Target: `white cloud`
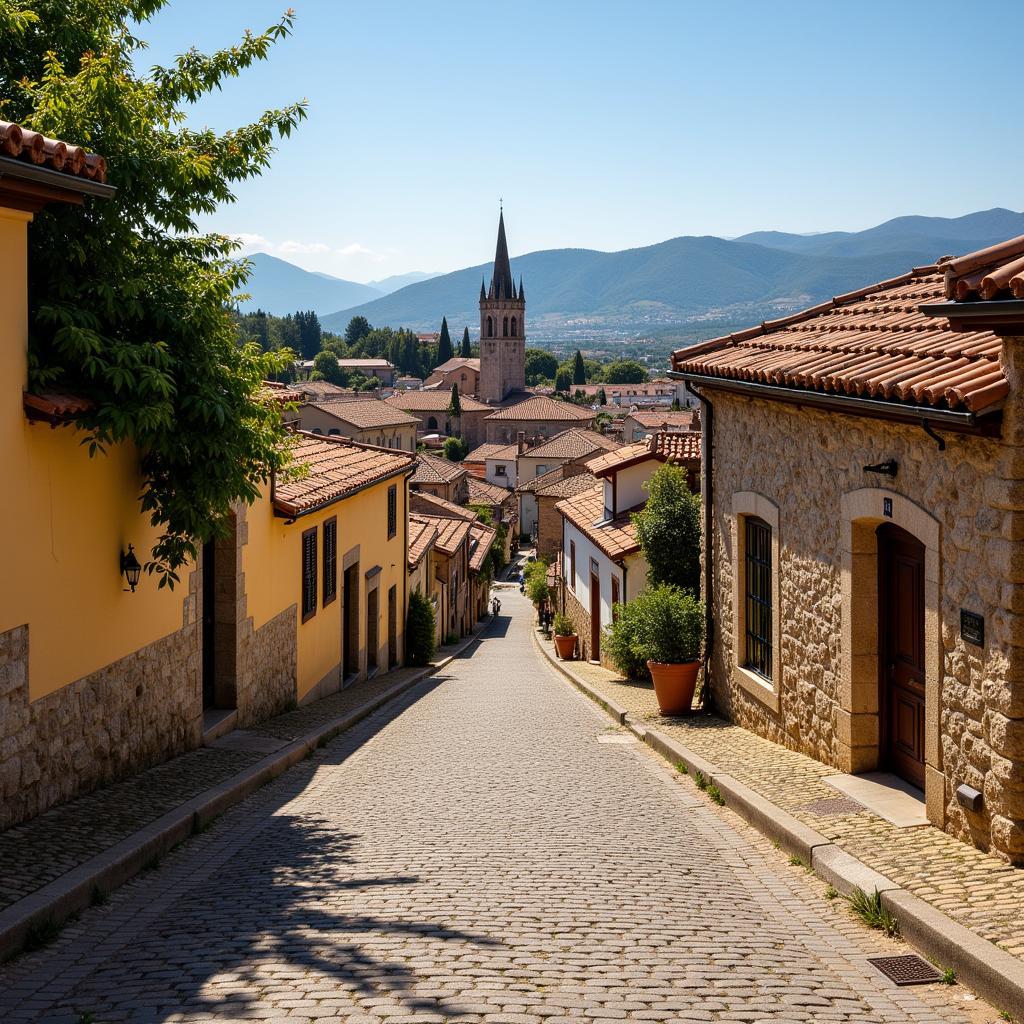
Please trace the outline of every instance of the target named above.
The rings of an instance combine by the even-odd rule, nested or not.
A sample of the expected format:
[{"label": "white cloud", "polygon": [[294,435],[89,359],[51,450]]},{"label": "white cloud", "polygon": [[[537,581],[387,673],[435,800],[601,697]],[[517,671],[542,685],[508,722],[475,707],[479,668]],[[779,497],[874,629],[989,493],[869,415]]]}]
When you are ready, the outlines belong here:
[{"label": "white cloud", "polygon": [[291,239],[276,243],[262,234],[242,232],[234,235],[245,253],[260,252],[283,255],[315,255],[330,254],[347,259],[367,260],[373,263],[379,263],[386,260],[387,256],[356,242],[337,248],[323,242],[308,242]]}]

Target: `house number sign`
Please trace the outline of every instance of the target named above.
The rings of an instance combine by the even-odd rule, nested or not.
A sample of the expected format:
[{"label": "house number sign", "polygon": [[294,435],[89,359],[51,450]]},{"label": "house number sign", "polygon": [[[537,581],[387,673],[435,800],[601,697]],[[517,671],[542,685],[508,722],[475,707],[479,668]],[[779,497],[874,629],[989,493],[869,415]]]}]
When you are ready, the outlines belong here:
[{"label": "house number sign", "polygon": [[985,623],[982,615],[961,609],[960,614],[960,626],[961,636],[965,642],[977,646],[984,646],[984,637]]},{"label": "house number sign", "polygon": [[892,498],[888,497],[883,497],[883,515],[889,518],[893,518],[893,505]]}]

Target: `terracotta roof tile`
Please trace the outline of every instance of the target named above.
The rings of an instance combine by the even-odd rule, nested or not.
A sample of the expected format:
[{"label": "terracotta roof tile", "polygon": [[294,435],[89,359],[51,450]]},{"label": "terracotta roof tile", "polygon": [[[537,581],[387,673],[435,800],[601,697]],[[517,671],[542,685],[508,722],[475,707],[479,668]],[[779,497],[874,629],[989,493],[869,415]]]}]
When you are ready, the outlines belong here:
[{"label": "terracotta roof tile", "polygon": [[370,429],[377,427],[418,424],[418,419],[381,401],[375,400],[366,401],[314,402],[308,404],[336,419],[359,429]]},{"label": "terracotta roof tile", "polygon": [[480,371],[480,359],[476,357],[454,357],[437,366],[431,372],[431,374],[446,373],[464,367],[468,367],[477,371]]},{"label": "terracotta roof tile", "polygon": [[586,466],[591,473],[600,478],[649,459],[675,462],[683,464],[701,461],[701,434],[695,431],[675,432],[663,432],[659,431],[642,440],[587,461]]},{"label": "terracotta roof tile", "polygon": [[469,493],[469,504],[502,505],[515,495],[513,491],[490,483],[477,477],[469,476],[467,480]]},{"label": "terracotta roof tile", "polygon": [[518,448],[516,444],[493,443],[485,443],[470,451],[462,463],[481,463],[489,459],[514,460],[518,454]]},{"label": "terracotta roof tile", "polygon": [[94,405],[90,400],[70,394],[58,392],[45,392],[37,394],[26,392],[23,395],[23,407],[28,418],[48,422],[54,425],[67,422],[92,409]]},{"label": "terracotta roof tile", "polygon": [[530,457],[563,458],[569,459],[580,458],[595,452],[615,450],[621,446],[620,442],[595,431],[578,428],[569,428],[524,453]]},{"label": "terracotta roof tile", "polygon": [[275,381],[266,380],[262,382],[262,395],[270,400],[279,402],[283,404],[296,402],[301,402],[303,397],[300,393],[284,383]]},{"label": "terracotta roof tile", "polygon": [[946,290],[941,266],[928,266],[831,300],[803,312],[674,352],[673,369],[684,373],[816,391],[837,396],[859,396],[900,404],[980,411],[1001,401],[1009,390],[999,365],[1000,339],[989,331],[955,332],[947,324],[921,313],[918,306],[942,300]]},{"label": "terracotta roof tile", "polygon": [[0,120],[0,156],[16,159],[66,174],[105,183],[107,179],[107,168],[105,159],[97,154],[87,153],[82,147],[46,137],[41,134],[8,121]]},{"label": "terracotta roof tile", "polygon": [[449,556],[454,555],[469,535],[473,522],[469,520],[427,515],[421,513],[419,517],[434,527],[437,532],[434,544],[435,548],[442,553]]},{"label": "terracotta roof tile", "polygon": [[485,418],[490,421],[497,420],[543,421],[552,422],[558,421],[579,422],[593,420],[595,415],[593,411],[585,409],[568,402],[558,401],[546,396],[533,396],[495,411]]},{"label": "terracotta roof tile", "polygon": [[631,418],[643,427],[650,429],[660,428],[666,425],[682,429],[689,429],[693,424],[696,414],[696,410],[638,410],[628,414],[627,418]]},{"label": "terracotta roof tile", "polygon": [[415,514],[409,514],[409,542],[407,560],[410,568],[415,566],[427,552],[436,539],[438,532],[433,522]]},{"label": "terracotta roof tile", "polygon": [[465,468],[442,457],[422,453],[416,456],[416,471],[412,479],[413,484],[429,483],[434,484],[446,484],[454,481],[467,474]]},{"label": "terracotta roof tile", "polygon": [[413,491],[410,495],[410,508],[419,514],[453,518],[470,521],[474,520],[478,517],[473,511],[442,498],[425,492]]},{"label": "terracotta roof tile", "polygon": [[[410,390],[388,396],[384,402],[402,410],[413,412],[420,411],[446,411],[451,401],[450,390],[435,391],[423,390]],[[490,409],[490,407],[469,397],[460,396],[460,405],[463,412],[476,412]]]},{"label": "terracotta roof tile", "polygon": [[474,572],[480,572],[492,544],[497,535],[497,531],[493,528],[482,523],[477,522],[470,525],[471,544],[472,548],[470,559],[470,570]]},{"label": "terracotta roof tile", "polygon": [[629,511],[609,521],[604,520],[604,488],[602,483],[591,489],[560,502],[555,507],[560,513],[609,557],[617,560],[640,549],[636,537],[636,530]]},{"label": "terracotta roof tile", "polygon": [[942,265],[945,275],[945,297],[956,301],[1014,299],[1024,299],[1024,235],[1009,240],[963,256],[946,261]]},{"label": "terracotta roof tile", "polygon": [[535,489],[537,497],[552,497],[559,500],[577,495],[593,488],[598,481],[591,473],[587,472],[551,481]]},{"label": "terracotta roof tile", "polygon": [[390,450],[358,444],[341,438],[316,435],[299,430],[294,436],[291,452],[293,464],[307,466],[307,471],[299,479],[279,481],[275,486],[274,506],[279,513],[289,516],[302,514],[344,498],[365,486],[376,483],[409,470],[413,464],[413,457]]}]

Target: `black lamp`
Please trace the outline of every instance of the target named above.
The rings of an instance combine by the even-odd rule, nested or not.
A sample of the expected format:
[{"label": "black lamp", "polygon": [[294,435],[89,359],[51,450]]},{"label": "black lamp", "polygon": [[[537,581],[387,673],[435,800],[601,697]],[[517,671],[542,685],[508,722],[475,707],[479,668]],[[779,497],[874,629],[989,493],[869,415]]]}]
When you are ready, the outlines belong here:
[{"label": "black lamp", "polygon": [[139,580],[142,567],[134,553],[133,545],[129,543],[127,553],[122,552],[120,558],[120,565],[121,571],[129,585],[130,590],[134,593]]}]

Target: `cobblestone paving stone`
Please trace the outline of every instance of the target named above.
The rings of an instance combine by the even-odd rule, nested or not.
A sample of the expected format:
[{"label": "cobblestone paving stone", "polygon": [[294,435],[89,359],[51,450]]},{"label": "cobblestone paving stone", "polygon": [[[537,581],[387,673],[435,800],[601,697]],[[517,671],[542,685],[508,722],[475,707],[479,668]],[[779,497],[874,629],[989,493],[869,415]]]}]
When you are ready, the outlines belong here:
[{"label": "cobblestone paving stone", "polygon": [[[566,1024],[571,1021],[978,1022],[996,1020],[995,1012],[957,986],[898,989],[867,964],[866,956],[902,948],[857,923],[845,909],[824,899],[821,886],[727,810],[717,808],[648,750],[614,728],[594,706],[559,678],[532,647],[528,604],[514,593],[502,596],[505,614],[472,653],[350,730],[274,781],[61,933],[53,946],[0,967],[0,1018],[5,1024],[236,1021],[369,1024],[456,1021],[501,1024]],[[614,734],[627,742],[598,742]]]},{"label": "cobblestone paving stone", "polygon": [[[26,823],[0,833],[0,910],[27,896],[199,794],[227,780],[264,757],[262,753],[202,747],[58,807]],[[348,714],[420,669],[402,669],[362,682],[310,705],[281,715],[249,730],[288,741]]]},{"label": "cobblestone paving stone", "polygon": [[931,826],[898,828],[866,809],[855,813],[823,814],[815,804],[821,800],[834,800],[841,795],[822,779],[838,771],[716,717],[703,715],[682,721],[661,716],[651,686],[631,682],[600,666],[573,662],[572,670],[619,705],[637,722],[646,722],[671,736],[841,846],[874,869],[1014,955],[1024,958],[1024,869],[1015,868]]}]

